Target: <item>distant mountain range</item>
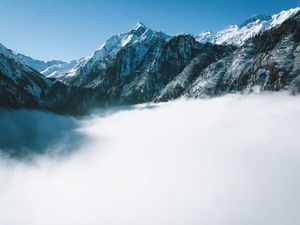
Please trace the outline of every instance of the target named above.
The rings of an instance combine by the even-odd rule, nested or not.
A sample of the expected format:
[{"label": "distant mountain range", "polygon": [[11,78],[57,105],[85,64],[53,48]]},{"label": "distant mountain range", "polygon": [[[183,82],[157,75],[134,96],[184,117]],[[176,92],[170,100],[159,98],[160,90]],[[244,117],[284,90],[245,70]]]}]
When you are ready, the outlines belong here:
[{"label": "distant mountain range", "polygon": [[155,31],[140,23],[128,32],[116,35],[107,40],[102,46],[89,56],[69,62],[64,62],[56,60],[47,62],[36,60],[24,55],[12,51],[0,44],[0,106],[7,108],[32,108],[72,114],[83,113],[96,107],[124,104],[132,104],[156,101],[169,101],[180,97],[195,98],[218,96],[230,93],[247,93],[265,91],[274,91],[287,90],[294,94],[300,93],[300,7],[269,16],[255,16],[238,26],[232,26],[218,33],[206,32],[196,35],[181,35],[171,36]]},{"label": "distant mountain range", "polygon": [[236,25],[230,26],[226,29],[216,33],[210,32],[203,32],[196,36],[197,41],[202,42],[208,42],[216,44],[229,44],[239,46],[243,45],[248,39],[257,35],[258,34],[276,27],[281,24],[289,18],[293,17],[299,12],[299,8],[295,8],[287,11],[283,11],[279,13],[272,16],[260,15],[256,15],[242,23],[241,25]]}]

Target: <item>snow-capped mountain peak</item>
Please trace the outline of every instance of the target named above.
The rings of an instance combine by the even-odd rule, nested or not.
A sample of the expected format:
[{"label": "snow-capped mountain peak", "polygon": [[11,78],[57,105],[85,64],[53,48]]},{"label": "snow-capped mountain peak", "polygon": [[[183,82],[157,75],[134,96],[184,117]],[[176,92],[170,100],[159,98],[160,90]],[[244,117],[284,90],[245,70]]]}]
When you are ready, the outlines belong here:
[{"label": "snow-capped mountain peak", "polygon": [[[22,61],[14,52],[0,45],[0,107],[26,107],[49,110],[62,113],[82,113],[94,108],[103,106],[142,103],[154,101],[166,101],[182,97],[209,97],[232,93],[246,93],[264,91],[272,91],[287,90],[294,94],[300,93],[300,51],[299,37],[300,29],[300,8],[296,8],[270,16],[255,16],[246,21],[241,25],[235,25],[217,33],[207,32],[201,34],[197,37],[210,42],[225,45],[202,44],[196,41],[193,36],[184,34],[171,37],[161,32],[154,31],[143,24],[139,23],[127,32],[115,35],[110,38],[89,56],[76,61],[54,65],[42,71],[43,76],[30,66]],[[39,65],[41,61],[37,63],[29,58],[29,62]],[[239,47],[225,44],[243,45]]]},{"label": "snow-capped mountain peak", "polygon": [[260,33],[271,29],[281,24],[288,19],[296,15],[300,10],[300,6],[286,11],[281,12],[272,16],[268,16],[262,15],[254,16],[244,22],[240,25],[233,25],[223,30],[216,33],[210,32],[203,32],[196,36],[197,41],[204,43],[225,44],[229,44],[239,46],[244,45],[245,41],[254,36]]},{"label": "snow-capped mountain peak", "polygon": [[89,56],[85,57],[81,60],[78,63],[74,68],[67,73],[67,77],[73,77],[80,74],[88,74],[91,68],[96,65],[97,69],[106,69],[110,61],[121,49],[134,45],[143,46],[144,41],[151,41],[154,36],[158,36],[162,39],[166,39],[170,37],[169,36],[161,32],[154,31],[146,26],[142,22],[138,22],[130,31],[126,33],[122,33],[115,35],[110,38],[105,42],[94,52]]},{"label": "snow-capped mountain peak", "polygon": [[140,22],[137,22],[133,29],[135,30],[142,29],[147,29],[147,28],[144,23],[143,23],[139,21]]},{"label": "snow-capped mountain peak", "polygon": [[299,11],[300,13],[300,7],[296,7],[298,8],[294,8],[289,10],[283,11],[277,14],[275,14],[272,16],[271,27],[273,27],[279,25],[291,17],[296,15]]}]

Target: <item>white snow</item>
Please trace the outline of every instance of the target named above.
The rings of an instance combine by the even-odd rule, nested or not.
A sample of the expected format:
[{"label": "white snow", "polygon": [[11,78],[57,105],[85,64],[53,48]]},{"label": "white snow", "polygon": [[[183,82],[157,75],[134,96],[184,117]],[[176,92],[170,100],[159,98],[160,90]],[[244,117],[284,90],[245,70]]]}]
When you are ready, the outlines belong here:
[{"label": "white snow", "polygon": [[203,32],[196,36],[197,41],[204,43],[208,43],[206,42],[217,44],[230,44],[240,46],[244,44],[246,40],[260,33],[270,29],[281,24],[285,21],[291,17],[295,15],[300,11],[300,7],[292,9],[287,11],[283,11],[279,13],[274,15],[268,19],[267,16],[255,16],[249,20],[241,26],[233,25],[223,30],[216,33],[210,32]]},{"label": "white snow", "polygon": [[47,77],[52,78],[57,78],[65,75],[65,73],[69,71],[75,67],[78,61],[74,60],[67,63],[64,63],[51,66],[40,72]]},{"label": "white snow", "polygon": [[126,46],[129,42],[130,43],[133,37],[133,35],[128,35],[126,38],[122,39],[121,44],[122,47]]},{"label": "white snow", "polygon": [[295,15],[300,11],[300,7],[299,7],[285,11],[283,11],[279,13],[272,16],[271,28],[272,27],[276,26],[282,23],[289,18]]},{"label": "white snow", "polygon": [[142,22],[138,22],[134,27],[134,28],[132,29],[137,30],[141,28],[146,28],[146,27]]},{"label": "white snow", "polygon": [[[69,77],[76,76],[80,74],[84,76],[84,75],[88,74],[90,69],[96,64],[97,64],[98,69],[105,69],[110,62],[113,57],[115,57],[118,52],[122,49],[127,47],[131,45],[136,45],[137,50],[137,54],[141,57],[145,56],[146,51],[145,49],[148,44],[151,41],[155,34],[159,34],[162,38],[166,39],[170,37],[169,36],[160,32],[156,32],[146,27],[143,23],[139,22],[128,32],[115,35],[108,40],[98,49],[95,52],[79,61],[77,65],[66,74]],[[127,65],[123,72],[125,76],[128,70]]]}]

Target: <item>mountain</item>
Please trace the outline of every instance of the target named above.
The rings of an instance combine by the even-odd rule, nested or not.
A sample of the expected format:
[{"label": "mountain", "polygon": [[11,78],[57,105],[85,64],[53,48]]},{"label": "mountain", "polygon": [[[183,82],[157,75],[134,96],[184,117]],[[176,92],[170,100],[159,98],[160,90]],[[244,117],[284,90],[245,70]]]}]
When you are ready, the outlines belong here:
[{"label": "mountain", "polygon": [[[13,108],[34,108],[69,114],[82,114],[96,107],[104,107],[114,105],[169,101],[180,97],[189,98],[202,98],[218,96],[230,93],[242,93],[246,94],[251,92],[287,90],[294,94],[300,93],[300,8],[275,14],[271,17],[265,16],[255,16],[234,29],[241,31],[238,35],[219,35],[219,42],[212,33],[206,33],[209,41],[203,42],[191,35],[181,35],[171,36],[153,30],[142,23],[138,23],[135,27],[128,32],[115,35],[108,40],[98,49],[89,56],[73,62],[53,65],[42,71],[45,75],[30,67],[11,51],[1,46],[0,63],[1,106]],[[225,41],[219,44],[220,39]]]},{"label": "mountain", "polygon": [[288,90],[293,93],[299,93],[300,89],[300,11],[295,16],[291,17],[280,25],[247,40],[244,45],[236,50],[233,54],[210,65],[199,73],[196,81],[187,88],[184,95],[187,97],[198,97],[217,96],[225,94],[238,92],[243,93],[266,91],[271,91]]},{"label": "mountain", "polygon": [[210,65],[214,63],[219,61],[227,56],[231,55],[235,51],[236,47],[232,46],[227,46],[217,45],[206,43],[201,49],[195,58],[193,58],[187,66],[165,86],[155,98],[155,101],[158,102],[172,100],[177,98],[184,94],[187,89],[193,84],[198,77],[201,72]]},{"label": "mountain", "polygon": [[210,32],[203,32],[196,36],[197,41],[204,43],[208,43],[206,42],[217,44],[227,44],[241,46],[250,38],[255,36],[258,34],[271,29],[281,24],[288,19],[296,15],[300,10],[299,6],[298,8],[291,9],[287,11],[283,11],[279,13],[272,16],[268,16],[262,15],[254,16],[240,25],[233,25],[223,30],[216,33]]},{"label": "mountain", "polygon": [[71,70],[77,65],[78,61],[77,60],[73,60],[69,62],[63,62],[51,65],[52,66],[48,66],[44,69],[40,71],[39,72],[49,78],[59,78],[63,76]]},{"label": "mountain", "polygon": [[41,73],[47,77],[54,77],[54,78],[62,76],[73,68],[77,63],[77,61],[75,60],[68,62],[66,62],[59,60],[43,61],[34,59],[30,57],[20,53],[13,53],[17,56],[18,60],[29,67],[30,67]]},{"label": "mountain", "polygon": [[[27,65],[21,60],[17,54],[4,46],[0,44],[0,107],[8,109],[19,109],[24,108],[37,109],[57,112],[60,113],[67,113],[62,106],[66,104],[76,95],[85,90],[72,87],[60,82],[56,79],[46,77],[42,74]],[[76,113],[74,110],[72,113]]]},{"label": "mountain", "polygon": [[19,61],[20,61],[24,64],[40,72],[46,69],[51,66],[55,65],[64,64],[65,62],[59,60],[55,60],[47,61],[36,60],[30,57],[20,53],[14,53],[17,57]]},{"label": "mountain", "polygon": [[[211,53],[214,56],[208,56],[208,61],[212,62],[211,58],[221,57],[230,48],[221,46],[215,46],[211,44],[201,44],[189,35],[180,35],[171,37],[163,33],[154,31],[139,22],[133,29],[128,32],[114,36],[106,42],[96,51],[89,57],[84,58],[79,64],[62,79],[66,83],[79,87],[83,87],[91,89],[95,91],[97,105],[101,104],[105,105],[110,104],[133,104],[143,102],[152,101],[169,82],[181,72],[190,63],[193,58],[202,53],[207,54]],[[214,51],[218,51],[215,55]]]},{"label": "mountain", "polygon": [[45,98],[47,91],[49,91],[51,84],[49,80],[35,70],[29,67],[22,62],[13,52],[2,45],[0,45],[0,101],[2,107],[13,108],[18,108],[22,107],[31,108],[38,108],[41,106],[46,104],[46,100]]},{"label": "mountain", "polygon": [[[156,32],[146,27],[143,23],[140,22],[135,25],[135,27],[127,33],[123,33],[116,35],[112,37],[108,40],[97,50],[91,55],[80,60],[76,67],[74,68],[66,74],[67,82],[76,85],[84,85],[90,82],[93,78],[93,74],[100,74],[105,71],[114,63],[114,60],[122,54],[124,55],[122,59],[122,64],[118,76],[127,76],[136,68],[150,48],[155,44],[159,44],[155,41],[162,41],[167,40],[169,36],[161,32]],[[127,53],[128,58],[124,58]]]},{"label": "mountain", "polygon": [[[74,69],[67,73],[65,77],[61,77],[60,80],[67,84],[80,88],[84,88],[90,91],[89,97],[86,97],[86,91],[77,96],[82,102],[89,102],[85,106],[95,105],[128,104],[151,101],[167,83],[183,69],[197,53],[203,45],[197,42],[192,36],[182,35],[171,37],[161,32],[157,32],[147,27],[142,23],[138,23],[133,29],[126,33],[115,35],[106,42],[96,51],[91,56],[83,58]],[[72,105],[79,107],[77,101],[72,101]]]}]

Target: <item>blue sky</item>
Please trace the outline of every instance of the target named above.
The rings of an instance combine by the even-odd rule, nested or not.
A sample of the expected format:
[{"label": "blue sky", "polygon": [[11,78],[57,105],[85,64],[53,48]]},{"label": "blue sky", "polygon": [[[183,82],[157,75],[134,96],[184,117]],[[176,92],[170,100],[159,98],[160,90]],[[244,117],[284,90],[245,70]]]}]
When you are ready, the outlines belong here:
[{"label": "blue sky", "polygon": [[212,30],[213,31],[219,30],[231,24],[239,24],[248,18],[255,14],[263,14],[270,15],[285,9],[295,7],[300,5],[300,0],[226,0],[210,0],[206,1],[194,0],[133,0],[129,1],[121,0],[10,0],[0,0],[0,42],[9,48],[26,54],[38,59],[48,60],[53,59],[72,60],[89,54],[99,47],[104,41],[114,34],[127,31],[134,26],[136,22],[141,21],[148,26],[156,30],[159,30],[171,35],[179,33],[198,33],[202,31]]}]

